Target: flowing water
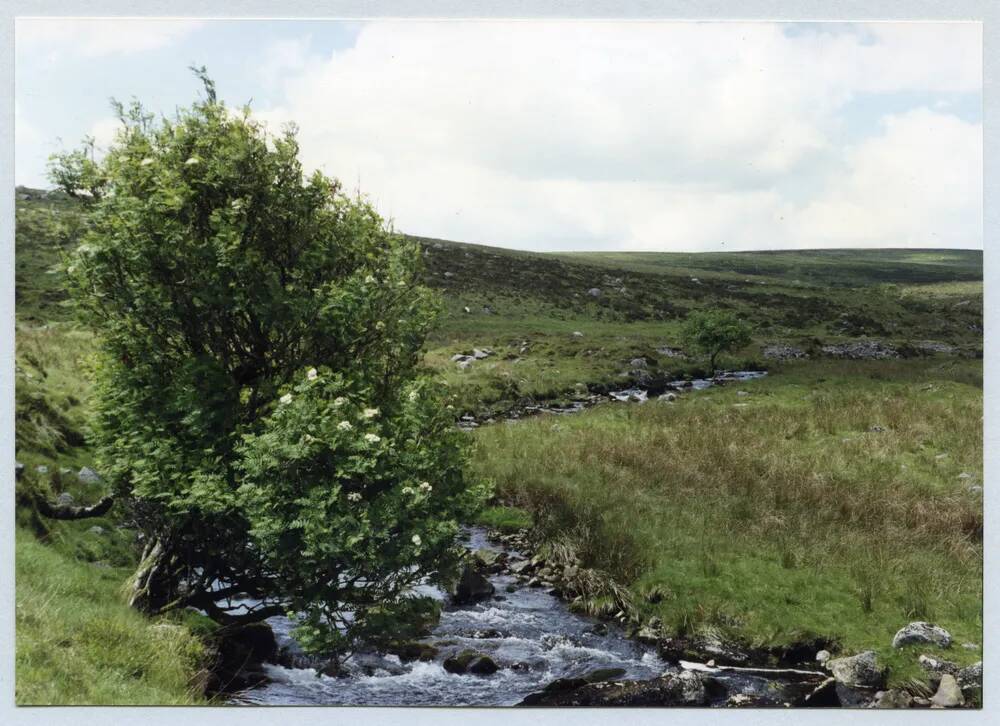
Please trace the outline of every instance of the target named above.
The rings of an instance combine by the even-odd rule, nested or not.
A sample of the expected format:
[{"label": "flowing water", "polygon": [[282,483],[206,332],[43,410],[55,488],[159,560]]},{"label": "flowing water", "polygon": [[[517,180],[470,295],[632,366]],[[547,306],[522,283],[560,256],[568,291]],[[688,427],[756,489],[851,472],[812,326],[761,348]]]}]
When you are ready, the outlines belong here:
[{"label": "flowing water", "polygon": [[[647,679],[663,674],[668,668],[653,650],[625,638],[621,631],[611,626],[605,636],[593,632],[597,622],[569,612],[565,604],[544,589],[527,587],[505,573],[489,576],[496,590],[495,598],[469,606],[446,606],[438,625],[424,641],[440,649],[434,661],[403,663],[395,656],[359,655],[347,662],[348,675],[339,677],[318,676],[313,668],[292,668],[268,663],[264,669],[273,682],[240,695],[234,702],[248,704],[291,705],[510,706],[557,678],[580,676],[598,668],[622,668],[625,672],[621,679]],[[445,658],[467,648],[493,657],[501,670],[489,676],[449,674],[442,665]],[[284,617],[269,620],[281,646],[297,649],[289,634],[290,624]],[[468,549],[500,549],[487,540],[483,529],[471,528],[466,532]],[[428,588],[428,593],[444,599],[444,593]]]}]

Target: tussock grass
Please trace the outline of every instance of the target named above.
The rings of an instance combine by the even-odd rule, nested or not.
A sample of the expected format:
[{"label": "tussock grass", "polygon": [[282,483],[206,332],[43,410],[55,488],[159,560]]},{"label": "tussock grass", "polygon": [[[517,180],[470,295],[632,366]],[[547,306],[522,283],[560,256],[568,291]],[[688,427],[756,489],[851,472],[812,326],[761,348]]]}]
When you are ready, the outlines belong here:
[{"label": "tussock grass", "polygon": [[125,569],[97,567],[68,557],[36,540],[30,533],[18,530],[16,545],[16,627],[17,631],[15,699],[19,705],[189,705],[204,702],[198,694],[198,681],[205,656],[203,646],[185,627],[167,622],[153,622],[131,609],[120,598],[120,587],[126,575]]},{"label": "tussock grass", "polygon": [[[648,614],[657,614],[675,631],[719,628],[756,643],[779,644],[810,634],[834,636],[848,649],[887,647],[895,630],[912,619],[931,619],[950,629],[958,641],[982,642],[982,499],[968,487],[982,481],[982,402],[975,362],[947,365],[910,361],[792,365],[769,379],[686,395],[674,404],[650,402],[642,406],[606,406],[572,417],[539,419],[478,430],[475,467],[494,480],[501,500],[528,509],[547,537],[571,537],[586,565],[598,567],[633,587]],[[654,587],[662,589],[661,597],[643,598]],[[975,657],[955,650],[953,658]]]}]

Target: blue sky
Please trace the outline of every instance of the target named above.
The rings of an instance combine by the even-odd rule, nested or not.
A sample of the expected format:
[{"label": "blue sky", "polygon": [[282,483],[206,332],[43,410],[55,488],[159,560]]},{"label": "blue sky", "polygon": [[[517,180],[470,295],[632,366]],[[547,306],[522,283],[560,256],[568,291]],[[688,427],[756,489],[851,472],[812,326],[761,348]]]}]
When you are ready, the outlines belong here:
[{"label": "blue sky", "polygon": [[108,98],[140,99],[149,109],[167,114],[193,100],[199,86],[187,66],[205,64],[227,103],[251,107],[275,127],[288,120],[298,123],[304,163],[359,186],[402,231],[528,249],[687,250],[865,246],[982,247],[982,58],[980,25],[953,23],[824,24],[596,22],[246,21],[62,20],[19,20],[15,33],[16,183],[44,187],[46,157],[90,134],[107,145],[115,127]]}]

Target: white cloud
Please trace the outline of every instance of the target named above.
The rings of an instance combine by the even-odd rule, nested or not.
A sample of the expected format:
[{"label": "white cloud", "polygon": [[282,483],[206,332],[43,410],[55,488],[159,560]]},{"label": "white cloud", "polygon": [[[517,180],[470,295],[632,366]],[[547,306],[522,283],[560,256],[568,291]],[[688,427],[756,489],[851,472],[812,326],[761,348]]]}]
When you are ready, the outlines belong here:
[{"label": "white cloud", "polygon": [[63,53],[90,57],[146,51],[168,46],[204,25],[204,21],[192,20],[157,19],[87,18],[18,18],[16,22],[15,41],[19,52],[58,54]]},{"label": "white cloud", "polygon": [[980,245],[981,128],[938,110],[891,116],[864,141],[843,145],[844,105],[875,93],[978,93],[981,88],[980,26],[973,24],[881,24],[787,33],[777,24],[461,22],[381,22],[363,26],[354,47],[318,61],[293,44],[272,55],[287,60],[283,103],[260,115],[273,122],[297,121],[305,162],[338,176],[352,189],[356,181],[403,230],[419,234],[534,248],[706,249],[859,244]]}]

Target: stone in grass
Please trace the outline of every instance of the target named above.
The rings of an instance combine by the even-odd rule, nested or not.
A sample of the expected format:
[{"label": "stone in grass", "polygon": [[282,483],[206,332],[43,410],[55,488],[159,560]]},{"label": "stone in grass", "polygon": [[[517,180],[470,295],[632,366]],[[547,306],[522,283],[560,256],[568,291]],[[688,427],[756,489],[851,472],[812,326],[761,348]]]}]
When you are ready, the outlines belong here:
[{"label": "stone in grass", "polygon": [[952,640],[949,632],[935,624],[919,621],[910,623],[898,631],[893,638],[892,647],[897,648],[912,644],[927,644],[934,645],[944,648],[950,648]]},{"label": "stone in grass", "polygon": [[945,674],[941,676],[941,681],[936,693],[931,699],[932,707],[945,708],[952,708],[964,705],[965,699],[957,680],[952,674]]},{"label": "stone in grass", "polygon": [[82,467],[76,476],[81,483],[88,484],[99,484],[102,480],[99,474],[89,467]]},{"label": "stone in grass", "polygon": [[67,492],[63,492],[58,495],[57,500],[57,504],[61,506],[65,506],[72,505],[75,501],[73,496]]},{"label": "stone in grass", "polygon": [[105,529],[99,525],[95,525],[87,529],[89,533],[99,536],[105,534]]},{"label": "stone in grass", "polygon": [[851,688],[879,688],[884,684],[886,672],[884,667],[879,667],[875,651],[865,651],[857,655],[829,660],[826,664],[838,682]]}]

